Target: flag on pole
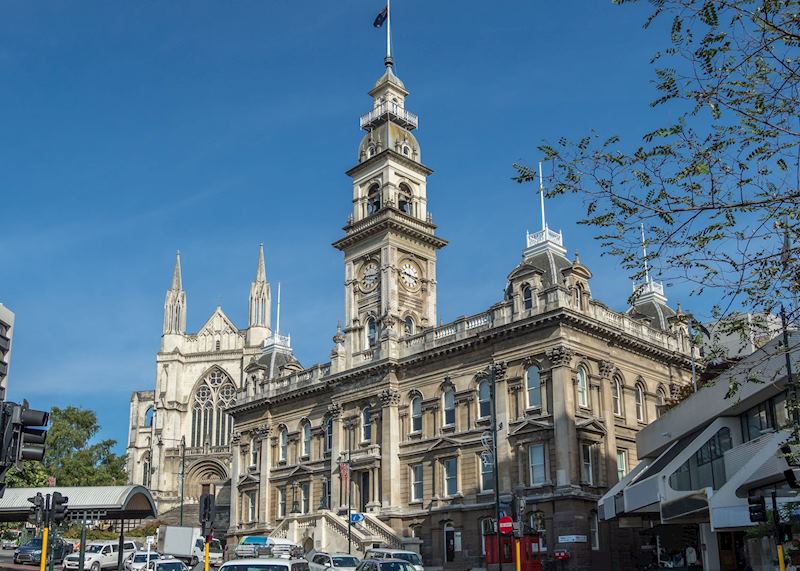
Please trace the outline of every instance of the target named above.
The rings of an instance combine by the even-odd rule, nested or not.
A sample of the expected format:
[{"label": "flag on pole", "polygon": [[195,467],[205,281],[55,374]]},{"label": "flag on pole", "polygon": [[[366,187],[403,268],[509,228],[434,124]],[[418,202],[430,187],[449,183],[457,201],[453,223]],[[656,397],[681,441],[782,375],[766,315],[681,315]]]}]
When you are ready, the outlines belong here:
[{"label": "flag on pole", "polygon": [[388,18],[388,4],[376,17],[372,25],[376,28],[380,28]]}]

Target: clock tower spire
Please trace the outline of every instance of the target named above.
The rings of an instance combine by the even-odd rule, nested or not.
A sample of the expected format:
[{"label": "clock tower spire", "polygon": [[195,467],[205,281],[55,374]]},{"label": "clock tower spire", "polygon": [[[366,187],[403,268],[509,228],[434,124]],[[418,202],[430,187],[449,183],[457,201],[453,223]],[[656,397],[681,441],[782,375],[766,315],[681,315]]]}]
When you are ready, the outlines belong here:
[{"label": "clock tower spire", "polygon": [[360,117],[360,127],[365,132],[358,149],[357,164],[346,173],[352,180],[352,212],[344,229],[346,235],[332,245],[345,254],[345,351],[349,367],[368,361],[398,356],[397,342],[400,338],[414,334],[436,324],[436,251],[446,245],[446,241],[435,235],[436,228],[427,207],[426,182],[432,171],[422,163],[420,145],[412,132],[418,127],[419,117],[404,107],[408,93],[403,82],[394,74],[392,56],[386,56],[385,71],[369,92],[373,100],[371,110]]}]

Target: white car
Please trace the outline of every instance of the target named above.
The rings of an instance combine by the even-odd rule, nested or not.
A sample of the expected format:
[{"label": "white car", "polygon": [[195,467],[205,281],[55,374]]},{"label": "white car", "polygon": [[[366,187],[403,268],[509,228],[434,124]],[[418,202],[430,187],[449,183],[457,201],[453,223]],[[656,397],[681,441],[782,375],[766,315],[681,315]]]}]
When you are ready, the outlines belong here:
[{"label": "white car", "polygon": [[417,571],[424,571],[424,569],[421,558],[416,552],[412,551],[392,549],[373,548],[367,550],[363,559],[398,559],[404,561],[412,566]]},{"label": "white car", "polygon": [[[104,542],[93,542],[88,545],[85,552],[84,563],[84,570],[93,571],[100,571],[107,568],[116,568],[118,564],[119,550],[119,544],[117,540]],[[69,571],[78,570],[79,562],[79,553],[72,553],[64,559],[63,564],[64,571]],[[127,559],[138,550],[136,543],[126,539],[123,543],[123,560]]]},{"label": "white car", "polygon": [[126,571],[143,571],[149,562],[160,558],[160,554],[155,551],[137,551],[125,561],[125,567]]},{"label": "white car", "polygon": [[317,552],[309,561],[309,565],[310,571],[326,571],[333,569],[340,571],[354,571],[360,562],[356,557],[346,553],[335,553]]},{"label": "white car", "polygon": [[182,561],[178,559],[170,557],[164,557],[166,558],[157,559],[149,562],[147,568],[151,571],[189,571],[189,567]]},{"label": "white car", "polygon": [[302,559],[263,558],[250,559],[239,559],[228,561],[221,566],[219,571],[310,571],[308,560]]}]

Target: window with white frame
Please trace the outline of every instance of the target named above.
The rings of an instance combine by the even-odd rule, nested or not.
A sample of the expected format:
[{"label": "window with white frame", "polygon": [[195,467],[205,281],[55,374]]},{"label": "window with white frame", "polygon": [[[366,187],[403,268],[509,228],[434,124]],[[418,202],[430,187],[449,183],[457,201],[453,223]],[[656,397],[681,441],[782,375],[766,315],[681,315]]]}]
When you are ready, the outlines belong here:
[{"label": "window with white frame", "polygon": [[528,445],[529,469],[529,480],[531,486],[543,484],[546,480],[546,474],[544,448],[544,444]]},{"label": "window with white frame", "polygon": [[444,489],[446,497],[452,497],[456,495],[458,491],[457,472],[457,458],[448,458],[442,461],[444,480]]},{"label": "window with white frame", "polygon": [[588,376],[585,367],[581,366],[578,369],[576,377],[576,386],[578,405],[582,407],[589,407]]},{"label": "window with white frame", "polygon": [[660,417],[663,411],[663,408],[666,403],[666,394],[663,388],[659,387],[657,391],[656,403],[657,405],[656,409],[656,413],[657,417]]},{"label": "window with white frame", "polygon": [[531,287],[527,285],[523,287],[522,295],[523,293],[523,306],[524,310],[531,310],[533,307],[533,302],[532,291]]},{"label": "window with white frame", "polygon": [[306,514],[310,512],[310,482],[303,482],[300,487],[301,493],[301,513]]},{"label": "window with white frame", "polygon": [[539,368],[535,365],[527,368],[526,373],[526,390],[527,408],[537,408],[541,407],[541,381]]},{"label": "window with white frame", "polygon": [[494,490],[494,479],[493,462],[485,462],[479,455],[478,459],[480,470],[480,480],[481,492],[485,492]]},{"label": "window with white frame", "polygon": [[422,431],[423,424],[422,411],[422,396],[416,395],[411,400],[410,408],[411,424],[411,433],[417,433]]},{"label": "window with white frame", "polygon": [[587,443],[581,443],[581,478],[582,482],[592,485],[594,482],[593,457],[594,453],[594,445]]},{"label": "window with white frame", "polygon": [[279,461],[284,462],[288,461],[288,431],[286,427],[282,427],[279,434]]},{"label": "window with white frame", "polygon": [[613,413],[618,416],[622,416],[622,389],[620,380],[618,378],[614,378],[612,385],[612,399]]},{"label": "window with white frame", "polygon": [[229,442],[233,427],[233,421],[231,416],[225,412],[226,408],[235,403],[236,388],[229,376],[220,369],[215,367],[200,381],[195,389],[192,409],[191,430],[191,446],[198,447],[206,444],[217,446],[226,446]]},{"label": "window with white frame", "polygon": [[489,418],[491,415],[491,394],[490,385],[488,380],[482,380],[478,386],[478,418],[481,419]]},{"label": "window with white frame", "polygon": [[368,317],[366,325],[366,334],[367,348],[371,348],[377,345],[377,327],[376,320],[372,317]]},{"label": "window with white frame", "polygon": [[443,426],[455,426],[455,391],[450,387],[444,390],[442,397],[443,415]]},{"label": "window with white frame", "polygon": [[327,417],[325,424],[325,448],[326,452],[330,452],[333,447],[333,417]]},{"label": "window with white frame", "polygon": [[323,502],[322,505],[323,509],[331,509],[331,481],[329,478],[325,478],[322,483]]},{"label": "window with white frame", "polygon": [[410,467],[411,473],[411,485],[410,490],[412,502],[423,501],[423,464],[417,464]]},{"label": "window with white frame", "polygon": [[593,511],[590,516],[590,534],[591,550],[599,550],[600,546],[599,535],[598,515],[597,512]]},{"label": "window with white frame", "polygon": [[411,316],[407,316],[404,321],[404,331],[405,335],[413,335],[415,332],[415,324],[413,319]]},{"label": "window with white frame", "polygon": [[628,470],[627,451],[623,449],[617,449],[617,472],[618,480],[620,480],[627,474]]},{"label": "window with white frame", "polygon": [[636,417],[639,422],[645,422],[645,401],[644,390],[641,384],[637,384],[635,390],[635,403]]},{"label": "window with white frame", "polygon": [[251,491],[246,494],[247,499],[248,519],[249,522],[253,522],[257,521],[257,491]]},{"label": "window with white frame", "polygon": [[304,421],[302,428],[302,455],[305,457],[309,457],[311,453],[311,425],[309,421]]},{"label": "window with white frame", "polygon": [[286,516],[286,491],[285,487],[280,487],[282,488],[277,488],[278,499],[277,508],[277,517],[281,518]]},{"label": "window with white frame", "polygon": [[372,425],[371,410],[368,408],[364,408],[362,412],[361,418],[362,438],[362,442],[370,442],[372,439]]}]

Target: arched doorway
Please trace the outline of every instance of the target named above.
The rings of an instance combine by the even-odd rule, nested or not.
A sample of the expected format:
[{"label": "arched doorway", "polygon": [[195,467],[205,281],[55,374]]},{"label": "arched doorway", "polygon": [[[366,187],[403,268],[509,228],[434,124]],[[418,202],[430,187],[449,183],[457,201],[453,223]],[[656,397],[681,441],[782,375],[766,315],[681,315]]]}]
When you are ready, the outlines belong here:
[{"label": "arched doorway", "polygon": [[187,499],[199,499],[204,485],[212,485],[212,490],[215,493],[218,488],[230,478],[225,467],[214,460],[202,459],[186,467],[186,479],[184,489],[184,497]]}]

